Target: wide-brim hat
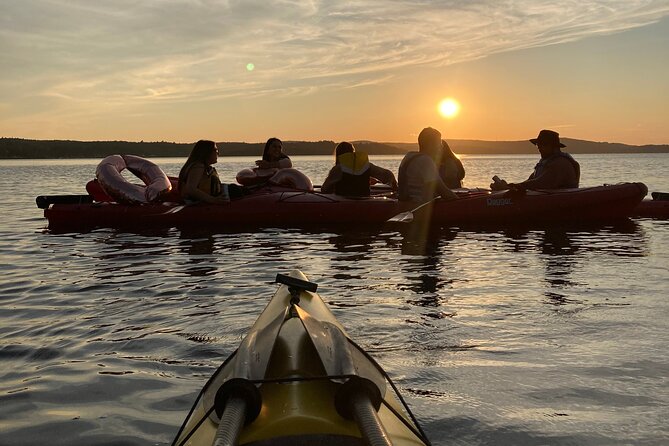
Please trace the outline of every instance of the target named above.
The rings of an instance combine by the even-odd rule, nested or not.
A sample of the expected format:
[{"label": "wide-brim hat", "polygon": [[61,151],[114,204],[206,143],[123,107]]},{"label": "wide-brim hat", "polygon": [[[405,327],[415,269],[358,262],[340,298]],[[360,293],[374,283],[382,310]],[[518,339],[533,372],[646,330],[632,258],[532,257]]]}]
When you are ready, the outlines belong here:
[{"label": "wide-brim hat", "polygon": [[557,146],[561,148],[566,147],[563,143],[560,142],[559,133],[551,130],[544,129],[540,131],[538,137],[529,140],[532,144],[536,145],[540,142],[553,146]]}]

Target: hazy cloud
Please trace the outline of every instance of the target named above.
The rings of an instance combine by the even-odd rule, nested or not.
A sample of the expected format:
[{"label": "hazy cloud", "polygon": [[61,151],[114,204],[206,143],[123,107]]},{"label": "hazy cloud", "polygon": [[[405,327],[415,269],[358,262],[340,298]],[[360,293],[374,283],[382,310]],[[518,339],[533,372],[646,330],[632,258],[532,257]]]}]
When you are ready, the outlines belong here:
[{"label": "hazy cloud", "polygon": [[[14,109],[12,114],[31,113],[36,107],[46,111],[69,102],[100,104],[107,108],[130,102],[204,100],[241,95],[279,95],[307,93],[319,88],[353,88],[387,81],[396,68],[419,65],[445,65],[480,58],[494,53],[571,41],[593,35],[617,32],[649,24],[669,15],[669,3],[665,0],[575,1],[497,0],[404,1],[176,0],[155,0],[143,2],[125,0],[3,0],[0,22],[0,109],[22,102],[24,110]],[[253,72],[245,69],[249,61],[255,65]]]}]

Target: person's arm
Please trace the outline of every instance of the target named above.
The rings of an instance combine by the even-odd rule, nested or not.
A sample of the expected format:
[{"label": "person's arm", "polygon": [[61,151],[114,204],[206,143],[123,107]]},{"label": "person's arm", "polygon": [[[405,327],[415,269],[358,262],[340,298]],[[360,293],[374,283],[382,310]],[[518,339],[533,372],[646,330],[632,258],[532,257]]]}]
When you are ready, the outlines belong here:
[{"label": "person's arm", "polygon": [[262,169],[279,168],[277,169],[292,168],[292,162],[290,158],[286,156],[286,157],[282,158],[277,161],[272,161],[258,160],[254,163],[260,168]]},{"label": "person's arm", "polygon": [[342,176],[342,172],[338,165],[334,165],[329,172],[327,177],[324,181],[321,187],[321,193],[334,193],[336,184],[341,180]]},{"label": "person's arm", "polygon": [[195,165],[189,169],[184,188],[184,194],[186,198],[188,198],[212,204],[221,204],[230,202],[229,197],[225,196],[221,196],[215,197],[206,193],[198,188],[199,183],[204,175],[204,166],[199,165]]},{"label": "person's arm", "polygon": [[452,191],[448,188],[441,178],[438,178],[433,181],[434,185],[434,189],[441,197],[443,199],[448,201],[458,199],[457,195]]},{"label": "person's arm", "polygon": [[509,184],[510,188],[525,189],[553,189],[560,188],[565,181],[566,173],[568,169],[573,169],[570,162],[566,159],[558,159],[546,166],[540,176],[536,177],[533,174],[529,179],[517,184]]},{"label": "person's arm", "polygon": [[370,163],[370,176],[374,178],[391,187],[393,191],[397,191],[398,187],[398,184],[394,175],[390,170],[380,167]]},{"label": "person's arm", "polygon": [[442,179],[436,166],[432,160],[428,158],[424,166],[424,187],[428,190],[436,192],[442,199],[450,201],[458,198],[456,194],[450,190]]}]

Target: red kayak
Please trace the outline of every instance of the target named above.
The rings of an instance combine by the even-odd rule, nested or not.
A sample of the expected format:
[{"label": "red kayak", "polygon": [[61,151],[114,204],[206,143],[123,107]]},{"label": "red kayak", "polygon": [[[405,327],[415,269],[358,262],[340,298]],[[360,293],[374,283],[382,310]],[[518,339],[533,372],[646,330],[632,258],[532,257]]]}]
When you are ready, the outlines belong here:
[{"label": "red kayak", "polygon": [[[221,229],[256,227],[355,227],[383,224],[393,217],[417,207],[416,203],[401,203],[385,194],[364,198],[351,198],[273,185],[258,188],[249,194],[226,205],[165,203],[147,204],[125,204],[95,201],[90,196],[71,196],[37,197],[38,206],[43,208],[51,230],[60,232],[84,230],[96,228],[130,228],[143,229],[181,227]],[[482,225],[496,227],[515,225],[607,222],[632,216],[648,191],[644,183],[623,183],[619,184],[574,189],[527,191],[522,193],[509,191],[492,192],[484,190],[456,190],[460,199],[452,201],[435,200],[432,204],[415,211],[412,216],[439,226]]]},{"label": "red kayak", "polygon": [[644,199],[635,209],[632,216],[637,217],[664,219],[669,219],[669,193],[653,192],[651,195],[652,199]]}]

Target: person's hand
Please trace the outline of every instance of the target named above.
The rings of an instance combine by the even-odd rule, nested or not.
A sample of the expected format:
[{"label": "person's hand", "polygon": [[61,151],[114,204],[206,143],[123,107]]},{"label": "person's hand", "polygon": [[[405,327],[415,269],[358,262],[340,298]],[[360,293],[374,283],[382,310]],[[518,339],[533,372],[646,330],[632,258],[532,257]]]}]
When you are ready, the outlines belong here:
[{"label": "person's hand", "polygon": [[502,180],[495,176],[495,177],[492,178],[496,181],[490,184],[490,189],[494,191],[504,190],[509,189],[509,184],[504,180]]},{"label": "person's hand", "polygon": [[447,201],[453,201],[459,199],[459,198],[452,190],[448,189],[446,189],[446,192],[441,194],[441,199]]},{"label": "person's hand", "polygon": [[226,205],[230,203],[230,199],[229,196],[225,195],[218,195],[220,196],[212,197],[214,199],[210,202],[213,204],[220,205]]},{"label": "person's hand", "polygon": [[271,168],[271,163],[267,161],[263,160],[258,160],[256,161],[255,162],[256,166],[262,169],[267,169]]}]

